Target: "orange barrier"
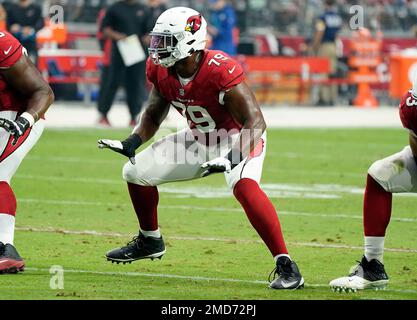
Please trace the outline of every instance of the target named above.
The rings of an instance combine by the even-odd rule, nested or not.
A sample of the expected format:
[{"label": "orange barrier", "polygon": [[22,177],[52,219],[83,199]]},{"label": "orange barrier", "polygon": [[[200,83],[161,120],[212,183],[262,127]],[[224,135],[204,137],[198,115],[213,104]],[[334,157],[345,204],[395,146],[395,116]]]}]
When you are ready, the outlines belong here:
[{"label": "orange barrier", "polygon": [[400,54],[395,54],[390,57],[390,69],[391,79],[389,89],[390,96],[394,98],[400,99],[406,91],[412,87],[411,79],[413,74],[417,71],[417,55],[411,56],[404,55]]},{"label": "orange barrier", "polygon": [[[286,86],[291,86],[295,89],[299,102],[303,102],[306,90],[312,82],[310,75],[314,73],[327,74],[331,71],[329,62],[326,58],[310,57],[287,58],[281,57],[264,57],[240,56],[236,58],[243,65],[249,81],[256,91],[261,94],[260,99],[263,103],[266,97],[261,95],[273,95],[275,90],[286,90]],[[42,73],[47,73],[49,65],[52,61],[60,73],[66,74],[62,77],[51,76],[48,80],[52,83],[68,83],[81,82],[94,83],[99,79],[93,76],[86,77],[82,74],[97,72],[102,61],[103,56],[101,52],[93,52],[80,50],[58,49],[41,49],[39,53],[38,67]],[[340,81],[346,82],[342,78]]]},{"label": "orange barrier", "polygon": [[[295,58],[271,57],[238,56],[237,59],[243,66],[247,74],[248,80],[255,93],[259,102],[264,103],[291,102],[302,103],[306,103],[310,86],[314,83],[334,83],[331,81],[337,81],[342,83],[346,83],[346,79],[335,79],[319,80],[315,81],[311,79],[311,74],[328,74],[330,71],[330,64],[328,59],[319,57],[299,57]],[[42,73],[46,75],[51,72],[51,66],[60,73],[57,75],[52,73],[47,80],[51,83],[98,83],[99,79],[97,73],[102,62],[103,56],[101,52],[94,52],[79,50],[57,49],[41,49],[39,53],[38,67]]]},{"label": "orange barrier", "polygon": [[370,86],[371,83],[378,82],[378,76],[376,70],[377,66],[382,62],[382,58],[381,54],[382,48],[382,41],[379,39],[373,39],[369,30],[365,28],[362,28],[356,32],[350,42],[350,52],[351,54],[348,61],[350,67],[355,68],[349,74],[349,79],[352,83],[356,83],[358,86],[358,92],[356,97],[353,102],[356,107],[378,107],[378,102],[372,93]]},{"label": "orange barrier", "polygon": [[328,59],[319,57],[267,57],[247,56],[243,59],[243,63],[247,66],[246,71],[250,72],[253,71],[274,72],[300,74],[302,70],[302,66],[308,65],[310,73],[330,73],[330,65]]},{"label": "orange barrier", "polygon": [[48,77],[48,82],[52,84],[70,84],[75,83],[94,84],[98,84],[101,78],[97,77],[62,77]]},{"label": "orange barrier", "polygon": [[306,103],[308,95],[309,89],[312,83],[311,74],[330,74],[330,64],[328,58],[316,57],[262,57],[247,56],[237,58],[243,65],[248,77],[248,81],[252,87],[259,102],[272,104],[282,102]]},{"label": "orange barrier", "polygon": [[40,45],[49,43],[58,44],[65,44],[67,40],[67,34],[68,34],[66,25],[65,24],[61,24],[51,23],[50,19],[45,19],[45,24],[44,28],[40,30],[37,34],[37,41]]},{"label": "orange barrier", "polygon": [[89,51],[68,49],[48,50],[43,49],[39,51],[38,68],[42,71],[46,71],[48,67],[48,61],[54,61],[61,72],[64,72],[68,73],[80,71],[92,71],[90,72],[98,71],[103,56],[101,52],[93,52]]},{"label": "orange barrier", "polygon": [[[45,75],[52,73],[48,79],[49,83],[98,83],[99,79],[97,73],[102,62],[103,56],[101,52],[94,52],[81,50],[61,49],[43,49],[39,51],[38,67],[41,72]],[[51,72],[51,67],[55,69]]]}]

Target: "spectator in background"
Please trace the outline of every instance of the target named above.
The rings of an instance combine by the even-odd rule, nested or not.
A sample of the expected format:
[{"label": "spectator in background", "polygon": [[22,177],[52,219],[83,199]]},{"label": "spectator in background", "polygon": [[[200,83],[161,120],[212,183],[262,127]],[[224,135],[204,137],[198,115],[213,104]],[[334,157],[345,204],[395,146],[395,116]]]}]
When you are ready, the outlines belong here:
[{"label": "spectator in background", "polygon": [[5,1],[1,1],[1,4],[4,9],[6,12],[6,19],[7,17],[7,13],[10,8],[11,4],[12,6],[13,4],[11,1],[13,0],[3,0]]},{"label": "spectator in background", "polygon": [[[102,100],[104,96],[104,87],[105,89],[109,78],[109,73],[111,60],[112,44],[112,40],[105,36],[103,29],[103,21],[106,14],[106,9],[102,8],[99,12],[97,19],[97,24],[98,28],[97,33],[97,38],[99,42],[100,48],[103,53],[103,58],[101,67],[100,72],[100,85],[98,98],[97,102],[99,107],[106,102]],[[107,117],[102,117],[99,121],[99,125],[109,127],[110,125],[109,121],[108,121]]]},{"label": "spectator in background", "polygon": [[100,114],[100,118],[99,123],[105,125],[109,123],[107,116],[113,103],[119,85],[123,82],[127,98],[127,102],[131,117],[130,126],[136,126],[137,122],[137,118],[141,110],[145,95],[145,87],[146,83],[145,76],[145,60],[126,68],[116,42],[122,40],[131,35],[137,35],[141,41],[145,49],[144,40],[149,32],[148,27],[149,25],[147,8],[136,0],[122,0],[110,6],[107,11],[103,21],[103,28],[104,36],[109,38],[113,41],[109,71],[108,80],[100,89],[103,93],[98,104],[98,110]]},{"label": "spectator in background", "polygon": [[167,8],[164,0],[147,0],[148,12],[149,12],[148,29],[152,30],[155,24],[157,19],[163,12],[167,10]]},{"label": "spectator in background", "polygon": [[[312,40],[312,54],[328,58],[330,62],[330,73],[331,78],[336,72],[337,68],[337,58],[336,41],[337,35],[342,26],[342,17],[339,15],[335,6],[335,0],[324,0],[325,8],[324,12],[317,20],[315,24],[315,33]],[[325,84],[320,86],[318,105],[329,106],[334,105],[337,101],[337,95],[338,85],[329,85]]]},{"label": "spectator in background", "polygon": [[237,45],[235,41],[234,35],[234,31],[236,24],[236,17],[234,9],[228,1],[224,0],[210,0],[210,6],[211,10],[210,17],[210,24],[208,30],[212,38],[211,49],[220,50],[234,57],[237,53]]},{"label": "spectator in background", "polygon": [[1,3],[0,6],[0,30],[6,30],[7,24],[6,20],[7,18],[7,14],[5,9]]},{"label": "spectator in background", "polygon": [[[155,25],[156,22],[158,18],[162,13],[168,9],[166,5],[166,1],[164,0],[147,0],[148,14],[148,30],[151,31]],[[150,46],[150,37],[148,36],[143,39],[144,40],[144,44],[148,47]],[[147,98],[151,87],[149,82],[147,87],[146,85],[145,95],[147,100]]]},{"label": "spectator in background", "polygon": [[36,4],[31,0],[20,0],[15,4],[9,5],[7,9],[7,23],[8,29],[21,43],[27,50],[30,57],[34,64],[37,65],[38,51],[36,37],[37,32],[44,27],[44,20],[42,16],[42,11],[40,6]]}]

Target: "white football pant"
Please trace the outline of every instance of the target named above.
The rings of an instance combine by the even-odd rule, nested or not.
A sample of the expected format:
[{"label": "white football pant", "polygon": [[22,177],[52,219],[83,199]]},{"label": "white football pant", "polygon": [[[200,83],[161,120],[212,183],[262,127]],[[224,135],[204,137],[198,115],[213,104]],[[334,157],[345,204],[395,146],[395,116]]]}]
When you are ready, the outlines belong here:
[{"label": "white football pant", "polygon": [[[203,171],[200,166],[207,161],[213,160],[218,157],[225,157],[239,137],[238,133],[231,135],[229,140],[226,138],[222,143],[211,146],[207,146],[196,141],[193,137],[190,129],[186,128],[173,134],[167,136],[157,141],[135,156],[136,165],[132,165],[130,162],[126,163],[123,169],[123,178],[128,182],[135,184],[146,186],[156,186],[164,183],[189,180],[198,179]],[[226,181],[230,189],[233,189],[236,183],[243,178],[251,178],[259,183],[261,178],[263,162],[265,157],[266,149],[266,131],[262,136],[262,140],[256,148],[258,152],[242,161],[232,170],[228,173],[224,173]]]},{"label": "white football pant", "polygon": [[[30,133],[24,142],[15,150],[1,161],[0,162],[0,181],[5,181],[10,184],[11,179],[17,170],[21,163],[24,158],[32,148],[37,142],[42,134],[44,127],[44,120],[40,118],[33,126]],[[11,146],[9,142],[10,138],[10,134],[2,128],[0,128],[0,158],[3,158],[8,151]],[[11,120],[15,120],[18,112],[10,111],[0,111],[0,117]]]}]

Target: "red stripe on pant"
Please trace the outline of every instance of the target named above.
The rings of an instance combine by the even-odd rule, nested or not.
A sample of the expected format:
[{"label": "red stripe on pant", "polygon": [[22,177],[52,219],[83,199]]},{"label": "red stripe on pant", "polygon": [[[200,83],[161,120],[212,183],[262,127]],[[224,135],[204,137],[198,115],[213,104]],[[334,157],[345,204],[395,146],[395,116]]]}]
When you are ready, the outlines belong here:
[{"label": "red stripe on pant", "polygon": [[15,196],[13,191],[8,183],[4,181],[0,181],[0,213],[5,214],[9,214],[15,217],[17,205]]},{"label": "red stripe on pant", "polygon": [[17,141],[16,144],[13,144],[14,137],[12,136],[10,136],[7,144],[5,148],[0,156],[0,162],[4,160],[12,154],[25,142],[29,135],[32,129],[33,128],[29,128]]}]

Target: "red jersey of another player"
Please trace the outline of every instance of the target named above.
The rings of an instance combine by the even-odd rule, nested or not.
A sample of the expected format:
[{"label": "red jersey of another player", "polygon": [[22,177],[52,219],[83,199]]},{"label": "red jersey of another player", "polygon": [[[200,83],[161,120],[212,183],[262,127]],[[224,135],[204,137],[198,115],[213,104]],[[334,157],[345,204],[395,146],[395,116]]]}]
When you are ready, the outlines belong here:
[{"label": "red jersey of another player", "polygon": [[[7,69],[13,66],[22,57],[24,49],[17,39],[13,37],[10,33],[3,31],[0,34],[0,69]],[[0,73],[0,111],[16,111],[20,113],[25,111],[27,105],[27,99],[20,93],[14,88],[9,85],[4,77]]]},{"label": "red jersey of another player", "polygon": [[416,97],[412,94],[412,90],[409,90],[402,98],[399,107],[399,111],[401,120],[404,127],[412,131],[416,134],[417,134],[417,97]]},{"label": "red jersey of another player", "polygon": [[223,98],[226,91],[230,90],[234,86],[240,83],[244,80],[244,73],[242,67],[234,60],[221,51],[209,50],[204,50],[199,68],[191,81],[183,85],[174,71],[154,64],[149,58],[147,62],[147,76],[149,81],[155,86],[156,90],[182,114],[182,115],[187,118],[190,129],[196,129],[200,132],[206,134],[222,129],[228,130],[240,130],[242,126],[231,115],[224,106]]}]

